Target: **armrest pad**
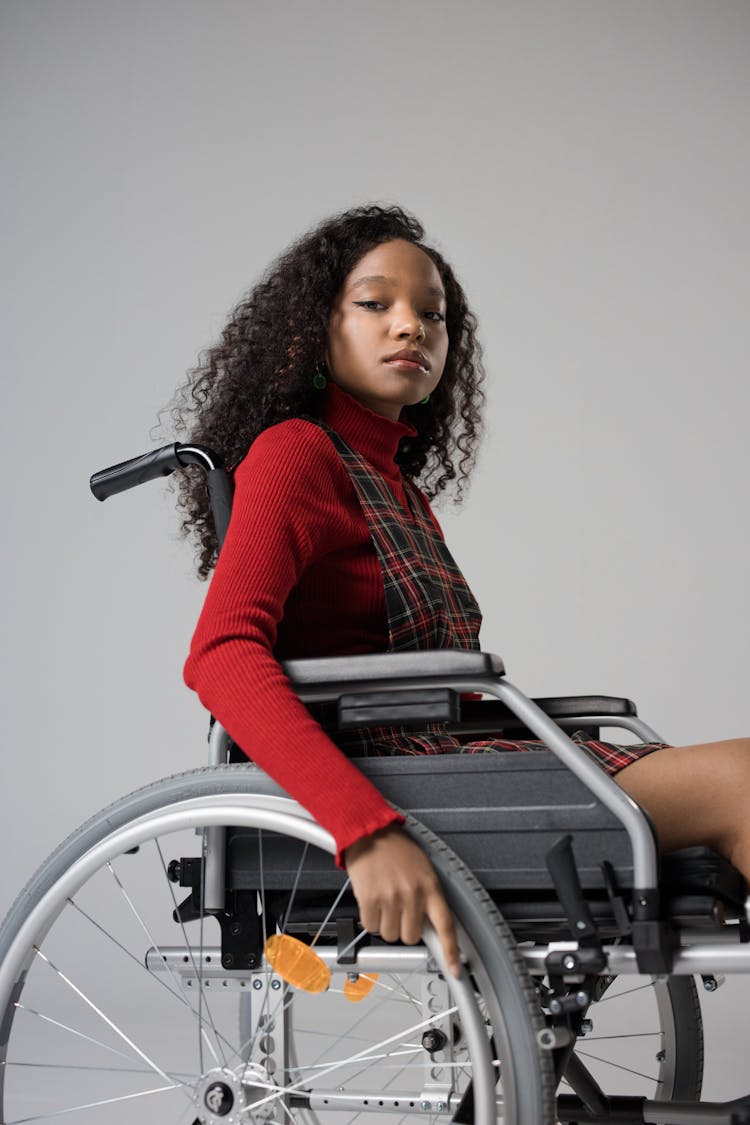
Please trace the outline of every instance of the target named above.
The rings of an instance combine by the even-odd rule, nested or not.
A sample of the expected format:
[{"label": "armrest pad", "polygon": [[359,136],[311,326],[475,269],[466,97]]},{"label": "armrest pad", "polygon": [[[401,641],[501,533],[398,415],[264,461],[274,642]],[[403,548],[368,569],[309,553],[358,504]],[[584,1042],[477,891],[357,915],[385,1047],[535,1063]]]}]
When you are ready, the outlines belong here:
[{"label": "armrest pad", "polygon": [[487,653],[448,649],[409,652],[365,654],[287,661],[281,666],[294,687],[302,692],[325,689],[333,694],[336,689],[350,689],[355,685],[362,690],[381,687],[388,683],[402,687],[417,686],[417,683],[405,684],[405,680],[418,681],[426,686],[435,680],[442,682],[449,680],[459,686],[462,680],[472,682],[480,678],[496,678],[505,674],[501,657]]},{"label": "armrest pad", "polygon": [[[616,717],[637,716],[636,704],[625,698],[597,695],[587,696],[583,696],[537,698],[533,700],[547,715],[554,719],[594,716],[605,716]],[[491,700],[468,700],[462,701],[461,715],[463,720],[508,720],[517,722],[516,717],[502,702]]]}]

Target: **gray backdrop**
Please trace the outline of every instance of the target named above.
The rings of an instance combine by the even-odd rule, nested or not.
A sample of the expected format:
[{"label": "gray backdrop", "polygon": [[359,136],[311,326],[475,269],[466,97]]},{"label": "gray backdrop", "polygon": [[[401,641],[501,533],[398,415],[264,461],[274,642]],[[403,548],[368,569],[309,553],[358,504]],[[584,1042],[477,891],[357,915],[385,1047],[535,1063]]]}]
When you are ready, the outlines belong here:
[{"label": "gray backdrop", "polygon": [[[466,507],[438,509],[451,544],[485,610],[484,647],[504,655],[511,678],[532,695],[588,691],[628,695],[671,742],[687,742],[747,734],[747,506],[750,68],[750,4],[725,0],[490,0],[357,3],[293,0],[3,0],[0,11],[4,401],[3,708],[2,905],[56,842],[93,810],[137,785],[205,760],[204,713],[181,681],[181,669],[205,588],[192,577],[189,550],[179,543],[171,500],[157,483],[100,505],[87,492],[91,471],[149,448],[157,411],[272,256],[323,215],[369,200],[400,202],[423,218],[430,238],[452,260],[480,317],[489,379],[488,438]],[[744,1093],[747,1077],[722,1057],[742,1025],[738,984],[705,1004],[711,1039],[707,1094]]]}]

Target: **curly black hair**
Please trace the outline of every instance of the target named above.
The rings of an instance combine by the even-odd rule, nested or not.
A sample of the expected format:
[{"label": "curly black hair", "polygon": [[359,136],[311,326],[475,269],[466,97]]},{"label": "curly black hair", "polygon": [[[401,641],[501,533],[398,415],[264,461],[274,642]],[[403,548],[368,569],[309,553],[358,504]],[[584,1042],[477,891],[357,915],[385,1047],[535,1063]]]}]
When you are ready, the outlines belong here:
[{"label": "curly black hair", "polygon": [[[423,244],[424,229],[420,221],[400,207],[368,204],[333,215],[296,240],[267,269],[261,278],[231,312],[218,343],[200,354],[199,360],[173,398],[169,410],[177,432],[187,442],[204,444],[220,455],[226,465],[233,468],[242,460],[254,439],[268,426],[299,415],[319,416],[322,397],[311,382],[317,365],[323,364],[331,309],[344,280],[364,254],[383,242],[401,238],[418,246],[435,262],[445,288],[447,304],[446,323],[449,348],[443,375],[428,403],[405,407],[401,417],[417,428],[416,438],[402,441],[397,458],[404,475],[419,481],[431,499],[457,477],[456,498],[460,500],[463,484],[474,462],[479,437],[484,375],[476,318],[453,271],[438,251]],[[180,473],[177,508],[182,512],[181,534],[194,536],[198,551],[198,575],[205,579],[216,561],[218,546],[203,479],[198,471]]]}]

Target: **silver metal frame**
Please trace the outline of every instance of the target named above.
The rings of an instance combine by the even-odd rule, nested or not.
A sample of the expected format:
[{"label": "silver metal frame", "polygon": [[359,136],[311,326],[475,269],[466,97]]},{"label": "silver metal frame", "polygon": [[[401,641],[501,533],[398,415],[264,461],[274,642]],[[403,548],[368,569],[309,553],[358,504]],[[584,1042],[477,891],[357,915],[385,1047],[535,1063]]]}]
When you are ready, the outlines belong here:
[{"label": "silver metal frame", "polygon": [[[750,972],[750,946],[746,943],[740,944],[738,926],[728,925],[720,938],[709,941],[695,933],[684,934],[682,944],[676,952],[671,975],[712,975]],[[221,951],[219,947],[205,947],[200,963],[197,950],[193,950],[193,958],[186,962],[184,945],[150,950],[147,955],[146,965],[154,971],[169,970],[184,979],[189,988],[199,984],[195,966],[200,966],[200,977],[203,982],[220,979],[232,982],[241,991],[252,975],[249,970],[226,970],[221,965]],[[346,969],[364,973],[380,973],[426,970],[432,956],[424,946],[416,946],[407,950],[365,946],[357,948],[355,964]],[[607,945],[602,948],[608,962],[598,975],[644,975],[638,967],[634,950],[627,945]],[[520,944],[519,948],[528,969],[535,976],[546,975],[545,961],[551,945]],[[337,962],[337,949],[321,945],[317,949],[318,954],[331,970],[343,971]],[[575,942],[563,943],[572,950],[578,948]],[[580,979],[571,974],[570,981]]]},{"label": "silver metal frame", "polygon": [[[629,837],[633,853],[635,886],[641,891],[658,888],[658,860],[656,842],[649,822],[640,807],[544,711],[503,676],[482,676],[472,680],[460,679],[461,692],[480,692],[497,698],[554,753],[589,789],[622,824]],[[673,973],[679,975],[750,972],[750,944],[740,942],[738,925],[728,924],[718,939],[714,933],[708,940],[699,930],[682,934],[682,945],[675,951]],[[654,729],[637,717],[589,714],[561,721],[566,727],[601,726],[627,729],[647,741],[664,741]],[[208,842],[206,886],[218,906],[222,904],[224,850],[213,847],[218,838],[215,834]],[[639,973],[634,950],[626,945],[605,946],[608,973]],[[421,686],[457,688],[455,679],[431,676],[423,678],[412,677],[377,682],[377,690],[406,690]],[[219,723],[215,721],[210,738],[209,763],[215,765],[227,760],[229,737]],[[521,946],[530,971],[540,973],[546,951],[544,945],[532,950]],[[326,685],[319,688],[304,688],[305,701],[329,700],[337,685]],[[365,949],[360,952],[363,971],[374,970],[367,959],[371,954]],[[366,691],[370,685],[358,685],[358,691]]]},{"label": "silver metal frame", "polygon": [[[621,823],[629,837],[633,855],[635,887],[643,891],[655,890],[658,885],[658,862],[656,842],[649,822],[641,809],[541,708],[506,679],[504,675],[465,676],[455,677],[430,674],[424,677],[407,677],[356,683],[357,692],[392,690],[396,691],[425,687],[443,688],[488,694],[505,704],[516,717],[547,745]],[[586,716],[585,721],[591,724],[624,727],[645,736],[649,740],[662,741],[651,728],[630,716]],[[305,702],[319,702],[331,699],[341,685],[327,684],[319,687],[304,686],[299,693]],[[576,718],[577,725],[583,725],[585,720]]]}]

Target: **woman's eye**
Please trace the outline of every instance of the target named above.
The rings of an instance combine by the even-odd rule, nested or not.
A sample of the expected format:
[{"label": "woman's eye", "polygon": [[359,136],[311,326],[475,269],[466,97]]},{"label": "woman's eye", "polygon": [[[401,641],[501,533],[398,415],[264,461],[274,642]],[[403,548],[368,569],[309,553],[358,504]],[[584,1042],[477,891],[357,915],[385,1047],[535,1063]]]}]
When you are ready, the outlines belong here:
[{"label": "woman's eye", "polygon": [[[377,309],[386,308],[380,300],[355,300],[354,304],[359,308]],[[445,315],[432,308],[427,308],[422,315],[429,321],[440,323],[445,320]]]}]

